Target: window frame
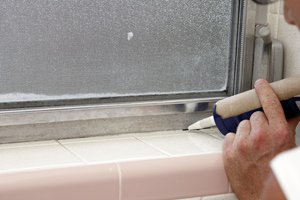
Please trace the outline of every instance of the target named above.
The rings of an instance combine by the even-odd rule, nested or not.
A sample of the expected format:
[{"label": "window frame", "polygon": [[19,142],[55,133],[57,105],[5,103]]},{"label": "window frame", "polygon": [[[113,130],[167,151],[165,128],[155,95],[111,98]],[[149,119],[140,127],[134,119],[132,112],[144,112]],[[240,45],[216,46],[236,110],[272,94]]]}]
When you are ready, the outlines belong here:
[{"label": "window frame", "polygon": [[[232,0],[232,15],[237,16],[235,20],[232,19],[232,35],[230,43],[230,50],[231,54],[229,64],[230,65],[227,79],[228,87],[223,91],[195,93],[186,93],[170,95],[140,96],[136,96],[124,98],[114,98],[96,99],[81,99],[38,102],[13,102],[0,104],[0,132],[2,132],[0,143],[53,139],[71,138],[123,133],[140,132],[187,129],[187,126],[204,117],[211,115],[213,109],[213,105],[219,100],[248,89],[246,85],[252,67],[246,59],[251,53],[251,38],[248,42],[247,36],[251,35],[251,26],[253,26],[253,12],[246,12],[249,7],[253,8],[252,0]],[[74,124],[80,124],[81,132],[79,132]],[[156,121],[155,123],[155,119],[161,118],[167,120],[162,122]],[[97,124],[97,126],[89,126],[90,123]],[[118,123],[123,120],[125,123]]]}]

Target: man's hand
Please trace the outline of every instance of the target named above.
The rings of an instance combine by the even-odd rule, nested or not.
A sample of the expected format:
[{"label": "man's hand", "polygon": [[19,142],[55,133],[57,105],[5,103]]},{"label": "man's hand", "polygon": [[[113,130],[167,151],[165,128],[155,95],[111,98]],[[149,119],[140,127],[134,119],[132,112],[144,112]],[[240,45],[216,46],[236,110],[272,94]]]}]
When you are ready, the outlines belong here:
[{"label": "man's hand", "polygon": [[286,121],[284,113],[279,100],[269,84],[264,80],[261,79],[255,82],[255,89],[261,103],[264,112],[254,112],[249,120],[244,120],[239,125],[236,134],[230,133],[226,135],[223,145],[223,160],[225,169],[231,185],[238,198],[242,200],[249,200],[260,199],[263,188],[265,183],[268,178],[270,171],[269,163],[274,156],[283,151],[296,147],[295,140],[295,129],[300,119],[299,117],[287,120]]}]

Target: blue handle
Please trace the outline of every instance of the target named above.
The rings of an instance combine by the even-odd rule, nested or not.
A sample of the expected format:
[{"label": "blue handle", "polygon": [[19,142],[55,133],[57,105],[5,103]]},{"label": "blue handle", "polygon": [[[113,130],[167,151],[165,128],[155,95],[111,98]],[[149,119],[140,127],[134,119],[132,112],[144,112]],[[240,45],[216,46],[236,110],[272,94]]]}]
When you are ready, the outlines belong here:
[{"label": "blue handle", "polygon": [[[222,119],[222,117],[216,113],[216,104],[214,105],[213,114],[216,125],[221,133],[225,135],[230,132],[231,132],[235,133],[238,126],[241,121],[249,119],[252,114],[257,111],[264,111],[262,110],[264,109],[260,108],[243,113],[237,116],[230,117],[225,119]],[[288,119],[296,116],[300,116],[300,110],[296,104],[296,101],[300,101],[300,97],[298,95],[297,97],[293,97],[287,100],[285,100],[281,101],[281,104],[285,113],[286,118]]]}]

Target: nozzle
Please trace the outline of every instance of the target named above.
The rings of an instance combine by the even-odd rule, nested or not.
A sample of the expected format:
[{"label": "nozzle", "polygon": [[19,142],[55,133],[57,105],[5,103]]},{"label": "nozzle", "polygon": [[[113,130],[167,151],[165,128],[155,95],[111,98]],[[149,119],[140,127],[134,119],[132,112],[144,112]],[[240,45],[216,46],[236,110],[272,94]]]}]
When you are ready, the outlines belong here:
[{"label": "nozzle", "polygon": [[206,128],[216,126],[214,119],[214,117],[212,116],[209,117],[204,119],[196,122],[196,123],[193,124],[188,127],[188,130],[193,130]]}]

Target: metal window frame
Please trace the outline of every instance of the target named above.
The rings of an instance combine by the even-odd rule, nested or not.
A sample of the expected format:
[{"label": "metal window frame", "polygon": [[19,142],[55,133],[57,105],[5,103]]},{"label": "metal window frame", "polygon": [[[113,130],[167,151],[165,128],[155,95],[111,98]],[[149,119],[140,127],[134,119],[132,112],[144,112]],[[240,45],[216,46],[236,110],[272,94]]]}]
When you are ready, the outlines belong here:
[{"label": "metal window frame", "polygon": [[232,10],[233,14],[238,16],[237,20],[233,21],[232,25],[231,49],[232,55],[229,62],[230,67],[228,75],[228,86],[226,90],[215,92],[206,92],[199,94],[182,94],[167,96],[157,96],[150,98],[146,96],[130,97],[126,99],[115,100],[113,104],[109,99],[79,99],[71,101],[35,102],[11,103],[0,108],[0,143],[53,139],[70,138],[123,133],[156,131],[186,129],[188,125],[204,117],[211,115],[214,103],[223,98],[240,92],[250,88],[248,83],[249,73],[252,74],[252,64],[249,60],[253,57],[254,29],[255,21],[253,21],[254,5],[251,0],[232,0]]}]

